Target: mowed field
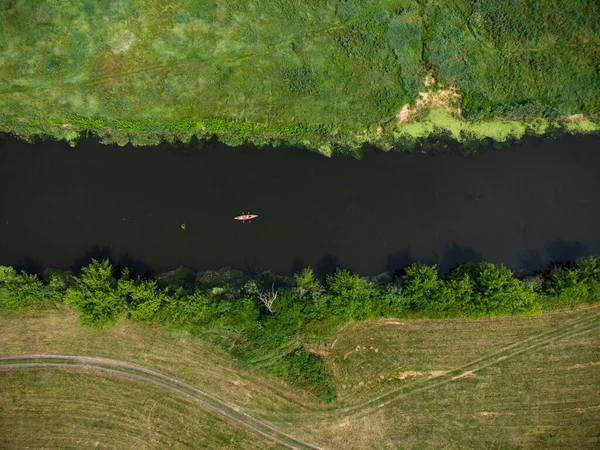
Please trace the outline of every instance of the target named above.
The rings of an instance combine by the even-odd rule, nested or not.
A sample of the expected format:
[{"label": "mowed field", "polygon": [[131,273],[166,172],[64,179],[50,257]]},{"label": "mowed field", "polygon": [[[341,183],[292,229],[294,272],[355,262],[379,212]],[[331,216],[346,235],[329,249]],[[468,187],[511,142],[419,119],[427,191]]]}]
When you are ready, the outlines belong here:
[{"label": "mowed field", "polygon": [[[506,317],[477,320],[382,320],[346,325],[331,341],[316,343],[310,349],[325,355],[338,396],[336,404],[324,405],[274,379],[262,377],[240,365],[223,352],[184,333],[124,322],[100,331],[83,328],[69,310],[37,311],[0,319],[0,435],[0,448],[88,447],[93,448],[274,448],[282,447],[313,448],[598,448],[600,437],[600,306],[529,317]],[[76,355],[69,358],[43,359],[41,355]]]}]

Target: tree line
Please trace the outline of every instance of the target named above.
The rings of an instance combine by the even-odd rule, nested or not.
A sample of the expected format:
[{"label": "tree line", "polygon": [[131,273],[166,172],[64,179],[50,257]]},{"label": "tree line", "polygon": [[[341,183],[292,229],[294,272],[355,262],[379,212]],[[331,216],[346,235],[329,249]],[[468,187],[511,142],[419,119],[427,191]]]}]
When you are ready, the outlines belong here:
[{"label": "tree line", "polygon": [[328,381],[327,369],[322,358],[306,350],[306,339],[325,335],[345,323],[382,317],[427,318],[475,317],[536,314],[553,308],[600,300],[600,257],[590,257],[520,280],[505,266],[485,262],[461,264],[441,278],[436,266],[417,263],[407,266],[396,276],[383,282],[361,277],[342,268],[322,280],[309,267],[295,274],[293,284],[281,287],[260,279],[250,279],[233,290],[230,284],[203,286],[169,282],[135,276],[126,268],[118,272],[108,260],[92,262],[77,275],[58,270],[46,270],[42,276],[20,272],[9,266],[0,266],[0,312],[5,315],[28,308],[64,303],[79,313],[79,319],[84,326],[103,327],[123,318],[137,322],[160,323],[167,327],[186,330],[225,348],[238,358],[265,373],[278,375],[295,385],[309,389],[324,401],[331,401],[336,397]]}]

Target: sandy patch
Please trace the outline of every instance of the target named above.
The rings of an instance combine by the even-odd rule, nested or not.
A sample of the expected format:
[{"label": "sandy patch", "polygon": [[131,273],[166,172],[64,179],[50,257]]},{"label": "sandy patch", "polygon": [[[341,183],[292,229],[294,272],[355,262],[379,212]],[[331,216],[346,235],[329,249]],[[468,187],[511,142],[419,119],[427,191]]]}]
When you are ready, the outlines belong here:
[{"label": "sandy patch", "polygon": [[584,118],[586,117],[582,114],[576,114],[565,117],[565,120],[570,121],[578,121],[586,119]]},{"label": "sandy patch", "polygon": [[468,371],[454,377],[453,376],[451,380],[455,380],[465,378],[475,378],[476,376],[474,372],[472,371]]},{"label": "sandy patch", "polygon": [[342,428],[346,427],[350,425],[350,421],[348,416],[345,416],[343,420],[337,423],[336,426]]},{"label": "sandy patch", "polygon": [[403,380],[409,377],[418,376],[420,376],[424,374],[423,372],[411,371],[405,371],[407,372],[402,372],[398,375],[398,379]]},{"label": "sandy patch", "polygon": [[398,120],[398,124],[400,124],[407,121],[409,117],[410,110],[410,106],[409,104],[405,104],[401,110],[396,116],[397,120]]},{"label": "sandy patch", "polygon": [[442,107],[454,112],[457,116],[461,117],[461,110],[459,105],[461,97],[456,88],[451,86],[447,87],[436,81],[430,73],[425,78],[424,85],[431,89],[419,93],[419,97],[412,108],[409,104],[404,105],[400,112],[396,116],[398,125],[410,120],[417,112],[434,107]]},{"label": "sandy patch", "polygon": [[435,370],[433,371],[429,371],[429,375],[432,377],[438,377],[446,375],[448,372],[449,371],[439,370]]}]

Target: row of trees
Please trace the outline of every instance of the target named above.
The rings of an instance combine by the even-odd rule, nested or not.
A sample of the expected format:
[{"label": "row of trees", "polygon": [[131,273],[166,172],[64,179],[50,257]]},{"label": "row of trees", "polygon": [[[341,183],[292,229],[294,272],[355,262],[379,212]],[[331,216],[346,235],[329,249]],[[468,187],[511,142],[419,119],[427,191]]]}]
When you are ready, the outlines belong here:
[{"label": "row of trees", "polygon": [[296,274],[293,283],[282,287],[260,279],[238,280],[239,287],[229,282],[184,282],[176,273],[156,280],[133,277],[127,268],[118,274],[109,261],[94,261],[77,276],[54,270],[45,271],[42,280],[37,276],[0,266],[0,312],[8,313],[32,306],[63,302],[80,313],[80,321],[87,326],[102,327],[124,317],[132,321],[159,323],[172,328],[185,329],[220,346],[259,371],[280,376],[295,385],[309,389],[324,401],[333,401],[335,394],[329,383],[327,368],[322,358],[306,351],[304,344],[306,329],[314,338],[320,328],[321,337],[347,321],[381,317],[432,317],[487,316],[511,314],[532,314],[560,305],[600,300],[600,257],[578,260],[573,266],[556,268],[543,275],[517,279],[511,271],[503,266],[487,263],[461,265],[442,278],[438,274],[437,267],[416,263],[405,268],[401,276],[383,283],[363,278],[346,270],[338,270],[321,282],[309,267]]},{"label": "row of trees", "polygon": [[463,316],[486,316],[512,314],[530,314],[540,312],[543,304],[564,300],[589,301],[600,299],[600,257],[592,257],[578,260],[574,265],[555,268],[549,272],[519,280],[507,267],[486,262],[462,264],[448,273],[445,278],[440,277],[436,266],[414,263],[405,268],[400,276],[386,283],[378,283],[341,269],[325,277],[325,284],[315,276],[310,267],[294,275],[295,285],[276,289],[273,283],[264,287],[259,280],[249,280],[236,293],[235,298],[227,298],[224,287],[217,286],[205,289],[160,284],[155,280],[131,276],[129,269],[125,269],[117,276],[113,267],[108,260],[100,261],[93,260],[89,266],[83,267],[79,276],[57,270],[47,270],[41,280],[37,275],[20,272],[9,266],[0,266],[0,308],[5,311],[17,310],[43,299],[61,300],[81,313],[81,322],[91,326],[103,326],[126,314],[128,318],[140,321],[180,321],[202,316],[213,317],[229,314],[241,304],[248,303],[255,315],[280,313],[288,298],[304,305],[311,318],[319,319],[334,316],[357,320],[378,316],[393,316],[419,312],[426,316],[444,317]]}]

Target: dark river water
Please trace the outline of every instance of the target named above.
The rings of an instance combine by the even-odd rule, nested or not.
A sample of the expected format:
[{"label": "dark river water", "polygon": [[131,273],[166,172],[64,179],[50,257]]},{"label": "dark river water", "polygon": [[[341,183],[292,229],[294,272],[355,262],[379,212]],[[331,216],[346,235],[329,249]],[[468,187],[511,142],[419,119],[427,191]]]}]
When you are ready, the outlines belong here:
[{"label": "dark river water", "polygon": [[[432,155],[368,152],[361,161],[341,156],[330,159],[299,149],[229,148],[215,144],[200,150],[169,146],[142,148],[102,146],[89,139],[73,149],[62,143],[46,142],[31,145],[5,136],[0,138],[0,262],[35,271],[46,267],[75,268],[95,258],[110,256],[114,261],[144,271],[158,272],[184,265],[198,270],[230,266],[247,271],[268,269],[286,274],[308,264],[323,274],[340,265],[366,276],[399,268],[415,260],[438,264],[442,272],[468,259],[503,263],[516,271],[529,272],[547,268],[550,261],[571,260],[577,257],[600,253],[600,137],[567,137],[556,140],[530,139],[509,149],[489,149],[467,157],[456,154]],[[260,216],[250,224],[234,221],[232,217],[248,211]]]}]

